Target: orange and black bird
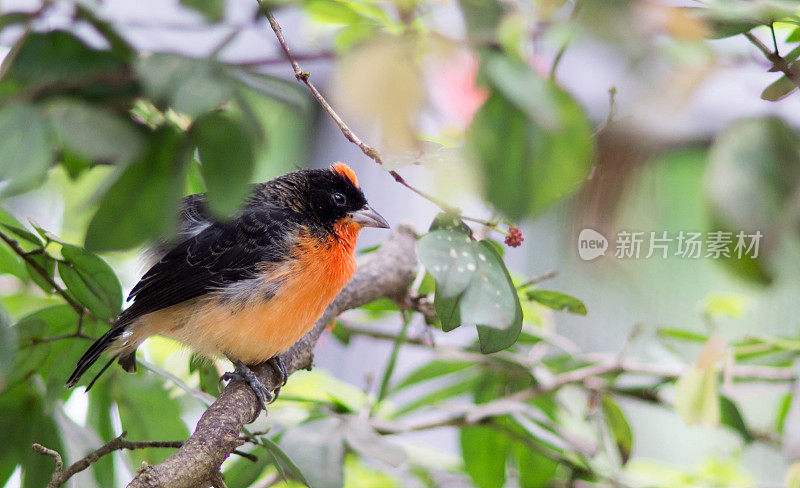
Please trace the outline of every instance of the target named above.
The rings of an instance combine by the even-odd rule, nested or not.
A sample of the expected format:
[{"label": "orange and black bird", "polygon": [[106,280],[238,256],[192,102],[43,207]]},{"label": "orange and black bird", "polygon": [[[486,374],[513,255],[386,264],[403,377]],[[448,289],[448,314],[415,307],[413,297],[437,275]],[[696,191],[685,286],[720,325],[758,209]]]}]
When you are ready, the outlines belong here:
[{"label": "orange and black bird", "polygon": [[185,197],[177,243],[160,248],[161,259],[147,271],[129,295],[130,306],[121,313],[114,325],[85,352],[67,382],[72,388],[104,351],[110,351],[112,358],[88,386],[87,390],[115,359],[128,372],[134,372],[136,348],[149,336],[160,335],[177,340],[209,358],[226,357],[236,366],[234,372],[223,375],[222,380],[239,379],[251,385],[263,407],[275,398],[247,366],[267,361],[281,376],[281,385],[286,383],[286,370],[278,354],[287,350],[312,327],[327,306],[351,278],[356,268],[354,249],[360,230],[364,227],[389,228],[387,221],[369,206],[352,169],[343,163],[336,163],[326,169],[309,169],[292,172],[265,183],[257,184],[238,213],[229,221],[214,220],[207,207],[204,193]]}]

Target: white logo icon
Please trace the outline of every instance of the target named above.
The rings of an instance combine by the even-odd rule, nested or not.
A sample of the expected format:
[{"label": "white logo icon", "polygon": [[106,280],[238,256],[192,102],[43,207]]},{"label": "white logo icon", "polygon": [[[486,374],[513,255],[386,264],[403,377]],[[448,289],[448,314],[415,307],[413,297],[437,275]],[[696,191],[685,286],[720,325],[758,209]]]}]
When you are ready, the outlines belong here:
[{"label": "white logo icon", "polygon": [[608,240],[600,233],[592,229],[582,229],[578,237],[578,252],[581,259],[585,261],[590,261],[600,256],[605,254],[608,247]]}]

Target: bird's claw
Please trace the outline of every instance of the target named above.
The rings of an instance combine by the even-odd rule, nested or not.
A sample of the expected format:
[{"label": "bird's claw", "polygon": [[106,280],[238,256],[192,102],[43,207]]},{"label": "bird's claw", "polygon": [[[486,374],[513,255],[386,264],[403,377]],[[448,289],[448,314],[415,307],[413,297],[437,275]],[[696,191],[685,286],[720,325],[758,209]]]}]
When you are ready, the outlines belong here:
[{"label": "bird's claw", "polygon": [[279,383],[281,387],[286,385],[288,380],[288,375],[285,364],[282,358],[276,355],[269,359],[267,362],[272,368],[279,376]]},{"label": "bird's claw", "polygon": [[234,372],[226,372],[220,378],[220,382],[226,381],[239,380],[247,384],[253,391],[259,403],[260,407],[266,410],[267,405],[271,404],[277,397],[280,388],[275,390],[274,394],[258,379],[251,369],[238,360],[231,360],[235,368]]}]

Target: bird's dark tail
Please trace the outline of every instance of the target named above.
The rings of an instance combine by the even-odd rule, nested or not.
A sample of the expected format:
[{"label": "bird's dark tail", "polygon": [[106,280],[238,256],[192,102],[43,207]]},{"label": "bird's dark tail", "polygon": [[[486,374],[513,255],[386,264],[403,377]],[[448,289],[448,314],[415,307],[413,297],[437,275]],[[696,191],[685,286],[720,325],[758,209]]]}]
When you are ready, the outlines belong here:
[{"label": "bird's dark tail", "polygon": [[[82,376],[97,360],[104,351],[105,351],[122,335],[126,328],[118,323],[111,329],[93,343],[80,359],[77,364],[75,369],[67,381],[65,385],[69,388],[74,387]],[[131,372],[135,371],[135,350],[128,353],[120,353],[115,355],[102,369],[89,384],[86,389],[88,390],[94,383],[106,370],[115,359],[119,358],[119,362],[127,372]]]}]

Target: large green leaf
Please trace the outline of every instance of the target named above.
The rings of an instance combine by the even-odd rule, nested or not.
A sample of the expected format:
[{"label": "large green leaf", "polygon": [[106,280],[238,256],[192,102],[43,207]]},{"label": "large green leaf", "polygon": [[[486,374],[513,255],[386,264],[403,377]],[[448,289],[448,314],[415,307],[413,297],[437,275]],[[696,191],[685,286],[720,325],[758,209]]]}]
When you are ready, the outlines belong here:
[{"label": "large green leaf", "polygon": [[477,266],[475,277],[464,292],[460,305],[461,322],[501,330],[507,330],[515,326],[521,308],[516,290],[501,257],[497,253],[492,245],[486,241],[481,241],[475,245],[475,254]]},{"label": "large green leaf", "polygon": [[17,348],[17,343],[15,335],[15,331],[12,327],[6,316],[4,311],[0,310],[0,394],[4,389],[8,378],[8,374],[11,370],[14,362],[14,358]]},{"label": "large green leaf", "polygon": [[11,180],[14,189],[23,189],[35,182],[44,179],[44,174],[54,158],[54,150],[46,123],[35,107],[27,104],[10,104],[0,108],[0,180]]},{"label": "large green leaf", "polygon": [[43,93],[67,93],[94,100],[114,98],[116,103],[124,101],[124,97],[133,98],[136,94],[136,86],[129,76],[129,70],[125,55],[113,50],[93,49],[72,34],[64,31],[52,31],[44,33],[32,33],[27,36],[17,55],[7,57],[2,66],[8,70],[3,81],[15,83],[29,91],[34,91],[48,85],[49,90]]},{"label": "large green leaf", "polygon": [[142,80],[146,94],[157,104],[166,104],[178,112],[194,117],[216,108],[233,94],[231,82],[222,66],[214,61],[195,59],[174,54],[158,53],[138,60],[135,67]]},{"label": "large green leaf", "polygon": [[[593,150],[593,141],[591,127],[582,109],[568,94],[549,82],[541,80],[537,84],[544,95],[531,94],[513,87],[528,86],[535,75],[526,67],[497,55],[488,55],[483,66],[493,81],[492,94],[476,115],[468,133],[467,144],[479,161],[485,178],[485,193],[489,202],[513,220],[537,215],[548,207],[576,190],[589,174]],[[547,101],[538,98],[546,95]]]},{"label": "large green leaf", "polygon": [[[182,410],[179,399],[169,394],[161,380],[149,375],[129,375],[122,381],[114,382],[111,388],[111,397],[117,405],[122,426],[127,431],[129,440],[149,440],[182,441],[188,437],[189,432],[181,417]],[[143,449],[129,452],[130,457],[135,460],[131,466],[139,467],[142,461],[155,464],[167,458],[173,451],[166,449]]]},{"label": "large green leaf", "polygon": [[240,208],[249,192],[255,168],[255,147],[250,133],[240,121],[220,112],[212,112],[197,119],[190,130],[190,136],[197,145],[199,158],[202,164],[202,172],[207,190],[210,209],[219,216],[228,217]]},{"label": "large green leaf", "polygon": [[341,488],[344,482],[343,475],[344,452],[343,431],[342,421],[336,418],[330,417],[301,424],[287,430],[280,440],[280,446],[284,453],[294,461],[306,479],[310,488]]},{"label": "large green leaf", "polygon": [[475,485],[480,488],[502,488],[505,483],[505,467],[509,444],[508,438],[501,433],[484,426],[465,426],[460,429],[460,442],[465,471],[469,474]]},{"label": "large green leaf", "polygon": [[151,137],[150,146],[143,157],[132,163],[104,195],[97,212],[89,225],[86,238],[86,247],[94,251],[124,249],[132,247],[154,238],[170,234],[175,227],[176,209],[180,197],[189,154],[185,145],[184,135],[174,129],[165,127]]},{"label": "large green leaf", "polygon": [[728,397],[724,395],[719,395],[720,417],[721,424],[731,429],[739,434],[744,442],[752,442],[753,436],[742,415],[736,403]]},{"label": "large green leaf", "polygon": [[461,232],[454,230],[436,230],[420,238],[418,246],[418,253],[420,261],[425,265],[427,270],[434,278],[437,284],[437,290],[443,298],[451,298],[465,291],[473,280],[478,266],[474,243],[470,237]]},{"label": "large green leaf", "polygon": [[63,244],[61,252],[66,262],[58,262],[59,274],[70,292],[78,301],[89,309],[99,319],[111,319],[117,316],[121,310],[122,302],[122,290],[118,279],[109,265],[96,255],[75,245]]},{"label": "large green leaf", "polygon": [[[770,283],[773,272],[767,261],[770,252],[786,227],[785,216],[793,211],[794,197],[800,185],[800,155],[797,144],[797,134],[780,119],[770,117],[744,120],[729,127],[718,133],[710,152],[706,176],[706,192],[711,212],[711,221],[714,231],[732,231],[727,247],[728,257],[720,256],[719,260],[738,276],[759,283]],[[760,232],[763,236],[759,243],[758,257],[743,252],[740,258],[736,248],[739,243],[738,232],[745,232],[748,236]],[[745,240],[745,244],[750,244],[750,240]]]},{"label": "large green leaf", "polygon": [[91,161],[119,163],[128,163],[140,154],[146,145],[140,129],[129,118],[118,115],[97,106],[77,100],[62,99],[45,105],[45,110],[57,135],[66,149]]}]

